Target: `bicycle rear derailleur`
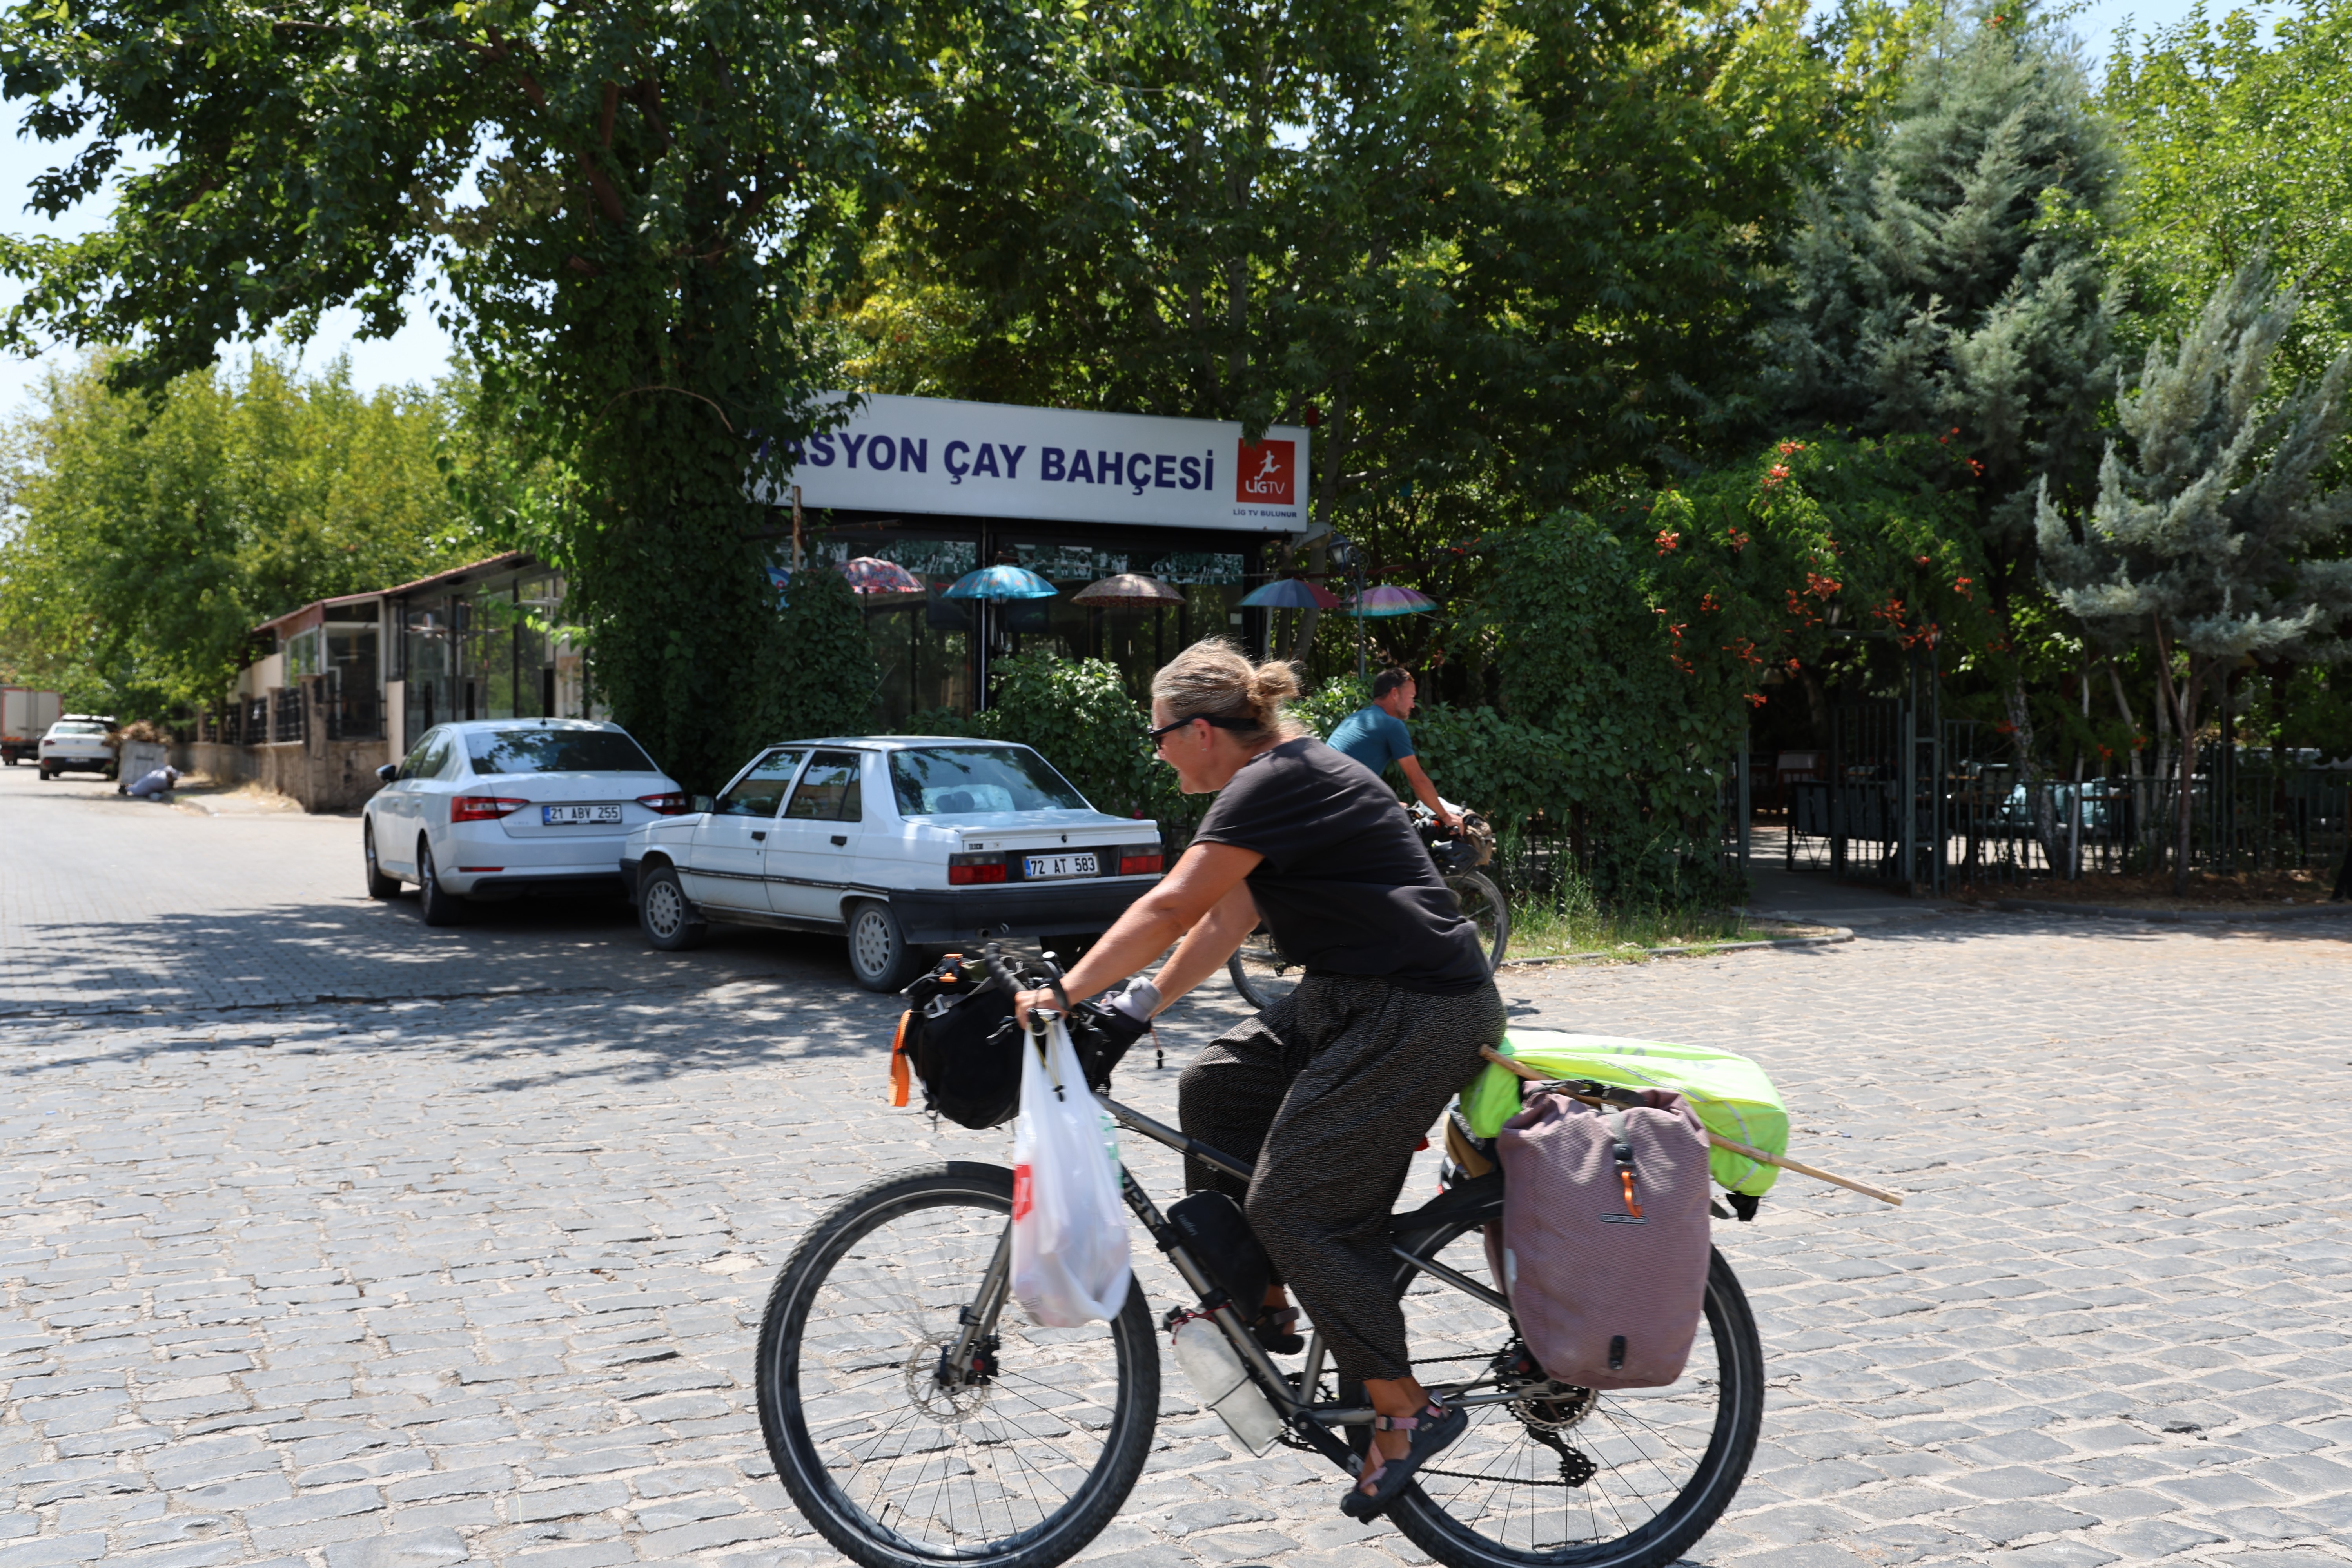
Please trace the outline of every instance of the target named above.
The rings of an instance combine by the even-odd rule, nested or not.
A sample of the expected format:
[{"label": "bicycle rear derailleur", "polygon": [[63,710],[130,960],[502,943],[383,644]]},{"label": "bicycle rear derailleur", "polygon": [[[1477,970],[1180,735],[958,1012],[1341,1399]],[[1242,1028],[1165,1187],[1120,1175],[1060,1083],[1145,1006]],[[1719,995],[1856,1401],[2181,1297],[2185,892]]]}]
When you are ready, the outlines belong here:
[{"label": "bicycle rear derailleur", "polygon": [[1562,1435],[1583,1421],[1597,1403],[1597,1391],[1552,1381],[1520,1341],[1514,1341],[1492,1363],[1503,1386],[1521,1394],[1508,1405],[1532,1440],[1553,1450],[1559,1458],[1561,1485],[1571,1489],[1583,1487],[1597,1472],[1596,1463],[1568,1442]]}]

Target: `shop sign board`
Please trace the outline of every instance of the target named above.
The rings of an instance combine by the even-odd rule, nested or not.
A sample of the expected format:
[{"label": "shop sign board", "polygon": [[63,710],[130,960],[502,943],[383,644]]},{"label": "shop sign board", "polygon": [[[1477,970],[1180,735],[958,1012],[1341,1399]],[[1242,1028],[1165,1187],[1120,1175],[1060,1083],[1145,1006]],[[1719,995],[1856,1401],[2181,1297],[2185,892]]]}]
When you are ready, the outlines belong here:
[{"label": "shop sign board", "polygon": [[780,505],[798,484],[804,507],[1215,529],[1263,533],[1303,531],[1307,517],[1309,431],[1297,426],[1273,426],[1257,443],[1244,442],[1240,423],[1053,409],[869,394],[842,426],[786,448],[790,473],[761,495]]}]

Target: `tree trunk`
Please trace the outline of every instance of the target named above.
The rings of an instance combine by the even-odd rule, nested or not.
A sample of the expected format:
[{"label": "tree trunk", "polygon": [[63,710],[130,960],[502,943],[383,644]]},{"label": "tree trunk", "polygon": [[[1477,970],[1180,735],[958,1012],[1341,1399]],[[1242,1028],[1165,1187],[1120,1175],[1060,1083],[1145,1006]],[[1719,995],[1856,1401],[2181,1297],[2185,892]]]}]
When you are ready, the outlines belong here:
[{"label": "tree trunk", "polygon": [[[2134,744],[2126,747],[2126,774],[2129,784],[2134,835],[2144,844],[2147,841],[2147,804],[2140,746]],[[2116,659],[2109,658],[2107,666],[2112,689],[2120,714],[2136,742],[2141,738],[2136,717],[2126,695]]]},{"label": "tree trunk", "polygon": [[2004,700],[2017,757],[2018,774],[2048,867],[2056,873],[2063,862],[2053,802],[2042,787],[2035,755],[2034,738],[2030,706],[2021,674],[2015,676]]},{"label": "tree trunk", "polygon": [[[1310,581],[1318,581],[1328,567],[1329,540],[1335,528],[1334,515],[1338,485],[1341,472],[1350,372],[1343,368],[1335,384],[1318,504],[1312,519],[1327,531],[1315,541],[1310,552],[1308,568]],[[1320,609],[1311,605],[1303,611],[1289,661],[1304,670],[1319,618]]]},{"label": "tree trunk", "polygon": [[2158,687],[2172,711],[2179,747],[2178,780],[2176,851],[2174,887],[2176,897],[2186,897],[2192,847],[2196,714],[2199,688],[2205,674],[2193,652],[2189,654],[2183,677],[2177,684],[2171,675],[2171,650],[2166,647],[2161,620],[2155,621]]}]

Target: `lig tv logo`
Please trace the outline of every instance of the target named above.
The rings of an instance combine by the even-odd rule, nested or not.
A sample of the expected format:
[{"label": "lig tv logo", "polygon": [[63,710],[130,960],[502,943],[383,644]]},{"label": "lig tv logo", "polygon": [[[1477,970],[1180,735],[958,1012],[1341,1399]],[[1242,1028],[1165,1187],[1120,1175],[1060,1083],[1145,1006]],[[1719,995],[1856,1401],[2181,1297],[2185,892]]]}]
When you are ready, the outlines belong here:
[{"label": "lig tv logo", "polygon": [[1292,506],[1296,504],[1296,441],[1269,439],[1258,443],[1240,442],[1237,450],[1235,501],[1267,506]]}]

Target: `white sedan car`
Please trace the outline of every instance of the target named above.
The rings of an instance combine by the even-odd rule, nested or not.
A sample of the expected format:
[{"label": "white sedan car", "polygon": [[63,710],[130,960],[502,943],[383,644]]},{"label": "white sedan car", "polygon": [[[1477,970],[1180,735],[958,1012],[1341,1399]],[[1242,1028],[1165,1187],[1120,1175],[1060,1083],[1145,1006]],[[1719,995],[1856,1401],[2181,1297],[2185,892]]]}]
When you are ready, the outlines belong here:
[{"label": "white sedan car", "polygon": [[54,722],[37,743],[37,759],[40,779],[46,781],[66,771],[94,771],[108,778],[115,777],[118,767],[117,752],[108,739],[112,721],[101,716],[87,714],[68,714]]},{"label": "white sedan car", "polygon": [[1038,752],[1019,744],[932,737],[848,737],[774,745],[755,757],[707,809],[633,828],[620,864],[647,941],[665,951],[694,945],[713,921],[846,934],[853,977],[868,990],[894,991],[912,981],[935,951],[992,937],[1084,937],[1100,934],[1162,871],[1162,849],[1156,823],[1097,812]]},{"label": "white sedan car", "polygon": [[462,917],[466,900],[504,900],[529,894],[622,892],[619,861],[625,839],[632,828],[688,809],[689,800],[625,731],[613,724],[574,720],[524,719],[447,723],[428,730],[404,760],[378,770],[385,784],[363,808],[363,839],[368,892],[380,900],[396,896],[404,881],[418,884],[425,923],[444,926]]}]

